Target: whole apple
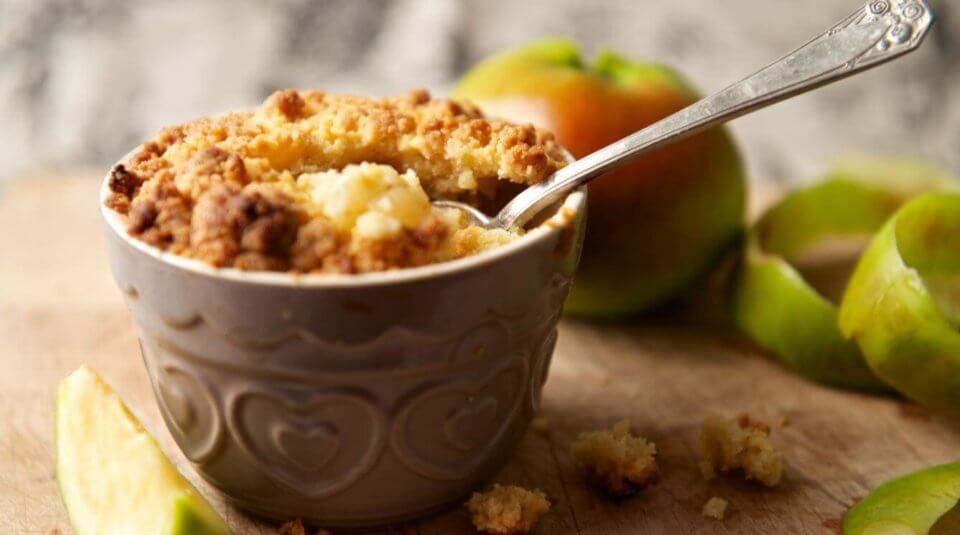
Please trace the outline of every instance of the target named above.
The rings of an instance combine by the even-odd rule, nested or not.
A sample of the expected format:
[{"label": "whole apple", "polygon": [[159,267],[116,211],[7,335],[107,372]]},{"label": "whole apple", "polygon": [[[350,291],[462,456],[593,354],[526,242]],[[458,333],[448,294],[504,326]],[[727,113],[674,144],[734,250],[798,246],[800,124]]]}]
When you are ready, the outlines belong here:
[{"label": "whole apple", "polygon": [[[727,130],[719,127],[651,153],[639,161],[599,177],[590,184],[586,244],[565,311],[582,317],[616,319],[644,311],[673,299],[704,275],[738,238],[743,230],[746,187],[744,164]],[[458,82],[453,96],[474,102],[489,114],[517,122],[530,122],[553,131],[562,144],[578,159],[683,108],[700,97],[678,73],[663,65],[630,61],[608,51],[598,55],[592,65],[585,65],[576,44],[566,39],[550,39],[492,56],[476,65]]]}]

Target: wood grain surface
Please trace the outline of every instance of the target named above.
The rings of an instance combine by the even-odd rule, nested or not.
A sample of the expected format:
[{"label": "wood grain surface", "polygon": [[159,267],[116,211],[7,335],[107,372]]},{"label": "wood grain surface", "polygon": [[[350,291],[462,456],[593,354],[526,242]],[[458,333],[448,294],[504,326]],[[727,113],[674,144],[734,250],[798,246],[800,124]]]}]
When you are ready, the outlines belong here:
[{"label": "wood grain surface", "polygon": [[[818,387],[789,374],[722,326],[709,326],[674,312],[627,324],[595,325],[564,321],[541,411],[550,424],[548,433],[528,432],[509,464],[494,478],[496,482],[538,487],[547,493],[554,506],[535,529],[538,534],[782,533],[813,534],[836,533],[845,510],[877,484],[893,476],[933,464],[955,460],[960,444],[958,423],[895,399],[864,396]],[[37,178],[13,183],[0,194],[0,533],[70,533],[56,485],[52,438],[53,399],[57,381],[82,363],[90,364],[112,384],[160,441],[162,447],[193,481],[197,479],[160,421],[120,292],[115,289],[106,263],[96,205],[96,179],[88,176]],[[785,458],[785,478],[780,488],[769,490],[728,477],[705,483],[696,469],[698,425],[708,410],[732,415],[744,410],[772,422],[786,417],[786,427],[775,427],[773,438]],[[638,497],[615,504],[586,488],[569,453],[569,443],[581,431],[609,425],[621,418],[629,418],[635,430],[658,444],[662,483]],[[384,533],[435,534],[472,533],[466,513],[457,509],[438,517],[376,531]],[[226,506],[208,486],[200,484],[238,533],[274,533],[275,526],[259,523]],[[723,522],[701,517],[701,506],[712,495],[731,501]]]}]

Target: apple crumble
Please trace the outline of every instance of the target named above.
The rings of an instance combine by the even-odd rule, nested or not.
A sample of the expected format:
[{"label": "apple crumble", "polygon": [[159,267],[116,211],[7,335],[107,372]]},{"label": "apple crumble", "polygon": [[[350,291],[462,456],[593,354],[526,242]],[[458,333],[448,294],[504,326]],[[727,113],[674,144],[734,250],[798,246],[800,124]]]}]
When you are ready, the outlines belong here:
[{"label": "apple crumble", "polygon": [[699,466],[702,474],[708,481],[718,474],[741,470],[746,479],[758,481],[769,487],[775,486],[780,482],[782,474],[782,460],[780,454],[774,448],[769,438],[771,432],[768,425],[751,419],[748,414],[742,414],[735,419],[729,419],[716,415],[710,415],[704,420],[700,434],[701,461]]},{"label": "apple crumble", "polygon": [[628,420],[622,420],[614,425],[612,429],[581,433],[571,447],[571,451],[574,457],[581,466],[588,482],[612,497],[620,498],[630,496],[658,482],[659,473],[655,458],[656,446],[642,438],[631,434]]},{"label": "apple crumble", "polygon": [[463,257],[513,241],[519,234],[470,226],[460,211],[432,207],[431,199],[457,199],[489,211],[497,209],[525,186],[541,181],[565,164],[565,153],[549,133],[529,125],[515,125],[485,117],[476,107],[446,99],[433,99],[423,90],[385,99],[332,95],[319,91],[285,90],[274,94],[255,110],[201,119],[165,129],[110,172],[108,206],[126,216],[129,234],[157,248],[218,266],[252,270],[339,273],[359,273],[417,266]]},{"label": "apple crumble", "polygon": [[530,490],[517,486],[502,486],[495,484],[489,491],[482,493],[474,493],[466,503],[473,525],[482,532],[500,535],[520,534],[529,532],[540,517],[550,509],[550,503],[543,492],[538,490]]}]

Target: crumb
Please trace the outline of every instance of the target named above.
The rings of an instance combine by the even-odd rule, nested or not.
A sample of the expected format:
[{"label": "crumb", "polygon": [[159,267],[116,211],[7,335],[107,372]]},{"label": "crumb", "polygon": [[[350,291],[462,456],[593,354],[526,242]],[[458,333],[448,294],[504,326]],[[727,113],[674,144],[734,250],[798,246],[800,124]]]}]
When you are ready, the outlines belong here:
[{"label": "crumb", "polygon": [[775,486],[780,482],[782,474],[782,459],[769,440],[770,428],[762,422],[752,421],[747,414],[741,414],[737,419],[728,419],[715,415],[710,415],[704,420],[700,434],[701,460],[699,466],[704,478],[709,480],[721,473],[742,470],[746,479],[758,481],[769,487]]},{"label": "crumb", "polygon": [[781,415],[778,419],[777,423],[779,428],[783,428],[788,426],[790,422],[789,423],[789,419],[784,415]]},{"label": "crumb", "polygon": [[614,425],[612,429],[581,433],[572,446],[571,452],[581,466],[589,483],[613,497],[628,497],[656,483],[659,479],[659,472],[655,459],[656,449],[655,445],[630,433],[628,420],[623,420]]},{"label": "crumb", "polygon": [[723,520],[726,510],[728,506],[728,502],[724,499],[719,497],[711,497],[704,505],[702,509],[702,516],[719,520]]},{"label": "crumb", "polygon": [[530,490],[517,486],[502,486],[495,484],[489,491],[482,493],[474,493],[465,504],[470,513],[473,525],[482,532],[500,535],[520,534],[529,532],[540,516],[550,510],[550,503],[543,492],[539,490]]},{"label": "crumb", "polygon": [[286,522],[279,529],[280,535],[305,535],[305,529],[300,518],[295,520]]},{"label": "crumb", "polygon": [[843,521],[839,518],[828,518],[823,521],[821,525],[825,528],[839,535],[842,531]]},{"label": "crumb", "polygon": [[[279,532],[280,535],[306,535],[306,531],[300,519],[287,522],[280,527]],[[315,532],[315,535],[332,535],[331,531],[324,529],[320,529]]]},{"label": "crumb", "polygon": [[921,421],[929,421],[931,418],[929,412],[914,403],[908,402],[903,402],[898,405],[898,411],[900,416],[909,419]]},{"label": "crumb", "polygon": [[532,419],[530,426],[533,430],[541,433],[545,433],[549,431],[549,423],[547,419],[541,416],[537,416]]}]

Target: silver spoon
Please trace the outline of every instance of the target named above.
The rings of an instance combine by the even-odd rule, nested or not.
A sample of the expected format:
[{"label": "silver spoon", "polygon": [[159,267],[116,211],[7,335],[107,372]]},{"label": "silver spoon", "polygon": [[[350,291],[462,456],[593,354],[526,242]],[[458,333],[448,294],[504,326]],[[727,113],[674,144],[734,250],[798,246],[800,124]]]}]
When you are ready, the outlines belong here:
[{"label": "silver spoon", "polygon": [[890,61],[918,48],[932,25],[935,17],[923,0],[870,0],[865,8],[857,11],[805,45],[747,78],[697,102],[682,110],[568,165],[542,182],[527,188],[513,199],[494,217],[487,216],[472,206],[454,201],[433,201],[434,206],[460,209],[474,224],[488,228],[509,228],[522,227],[541,211],[559,201],[571,190],[618,166],[634,160],[647,152],[735,118]]}]

